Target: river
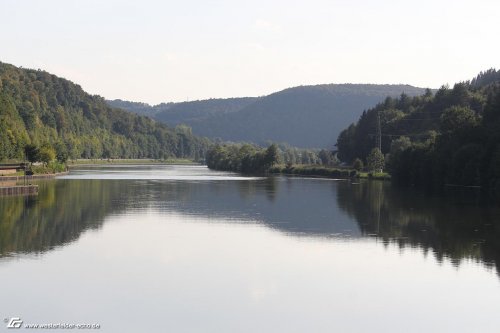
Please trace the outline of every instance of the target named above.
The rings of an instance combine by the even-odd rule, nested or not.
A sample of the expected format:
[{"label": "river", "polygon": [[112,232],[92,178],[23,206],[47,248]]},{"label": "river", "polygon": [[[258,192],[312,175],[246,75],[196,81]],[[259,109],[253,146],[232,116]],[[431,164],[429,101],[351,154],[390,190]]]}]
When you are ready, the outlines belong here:
[{"label": "river", "polygon": [[0,197],[0,316],[8,321],[0,326],[4,331],[12,318],[19,318],[25,324],[97,324],[102,332],[498,332],[500,328],[500,207],[494,203],[485,203],[478,193],[455,192],[439,196],[395,188],[384,182],[354,182],[325,179],[276,177],[247,177],[232,173],[210,171],[202,166],[117,165],[113,166],[84,166],[73,169],[70,174],[53,180],[39,182],[39,195],[34,197]]}]

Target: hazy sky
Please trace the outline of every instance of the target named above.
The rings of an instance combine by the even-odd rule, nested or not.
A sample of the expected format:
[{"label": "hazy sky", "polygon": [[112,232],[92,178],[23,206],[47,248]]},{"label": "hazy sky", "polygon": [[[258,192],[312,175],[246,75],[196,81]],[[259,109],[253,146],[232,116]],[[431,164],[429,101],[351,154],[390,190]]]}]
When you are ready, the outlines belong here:
[{"label": "hazy sky", "polygon": [[292,86],[325,83],[403,83],[432,88],[472,78],[480,71],[493,67],[500,68],[500,0],[455,1],[431,0],[414,1],[396,0],[369,1],[365,0],[250,1],[228,0],[213,1],[95,0],[0,0],[0,61],[24,67],[43,69],[78,83],[88,92],[112,99],[118,98],[151,103],[200,99],[215,97],[260,96]]}]

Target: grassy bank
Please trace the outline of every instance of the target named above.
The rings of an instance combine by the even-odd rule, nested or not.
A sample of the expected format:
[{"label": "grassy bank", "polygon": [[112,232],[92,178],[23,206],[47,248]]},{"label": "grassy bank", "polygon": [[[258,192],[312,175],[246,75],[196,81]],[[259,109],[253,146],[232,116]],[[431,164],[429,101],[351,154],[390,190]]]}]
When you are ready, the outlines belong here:
[{"label": "grassy bank", "polygon": [[354,178],[376,180],[390,180],[391,176],[387,173],[360,172],[356,170],[352,169],[334,168],[315,165],[294,165],[290,166],[280,165],[275,165],[269,169],[269,173],[273,174],[294,175],[300,175],[314,177],[321,177],[341,179],[350,179]]},{"label": "grassy bank", "polygon": [[383,180],[391,180],[391,178],[390,174],[383,172],[378,173],[370,172],[359,172],[358,174],[358,178],[363,179]]},{"label": "grassy bank", "polygon": [[347,169],[331,168],[322,166],[312,165],[294,165],[290,166],[280,165],[275,165],[269,169],[269,172],[273,174],[298,175],[311,176],[332,178],[343,179],[356,178],[359,173],[355,170],[351,169]]},{"label": "grassy bank", "polygon": [[[56,161],[51,161],[53,162],[50,162],[46,165],[32,165],[31,167],[31,171],[32,171],[34,175],[43,174],[52,174],[61,173],[67,171],[67,168],[65,164],[60,163]],[[22,175],[24,175],[24,172],[22,172]]]},{"label": "grassy bank", "polygon": [[[31,164],[28,170],[32,171],[34,175],[53,174],[59,173],[67,171],[67,168],[65,164],[55,161],[51,161],[47,165],[41,164]],[[5,177],[17,177],[26,175],[24,170],[20,170],[14,173],[2,173],[0,170],[0,176]],[[13,163],[25,163],[23,162],[17,162],[17,161]]]},{"label": "grassy bank", "polygon": [[68,161],[68,166],[89,165],[102,165],[125,164],[166,164],[189,165],[195,165],[199,164],[199,163],[189,159],[183,159],[174,158],[170,159],[163,160],[151,159],[81,159]]}]

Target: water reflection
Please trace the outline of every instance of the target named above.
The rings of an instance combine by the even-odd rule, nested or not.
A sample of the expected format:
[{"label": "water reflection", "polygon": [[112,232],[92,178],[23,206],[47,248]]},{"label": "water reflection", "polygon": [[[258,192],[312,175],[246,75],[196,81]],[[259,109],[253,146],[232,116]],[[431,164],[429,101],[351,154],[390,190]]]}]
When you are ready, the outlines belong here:
[{"label": "water reflection", "polygon": [[[445,198],[431,197],[409,191],[402,191],[381,182],[363,183],[356,185],[328,180],[272,177],[261,179],[234,179],[232,175],[216,175],[210,174],[192,178],[181,175],[180,181],[170,177],[144,176],[127,179],[122,174],[116,179],[116,170],[111,170],[115,175],[109,179],[62,179],[40,183],[40,194],[36,197],[9,197],[0,199],[0,256],[4,257],[18,253],[39,253],[75,240],[86,230],[99,228],[108,216],[146,211],[171,212],[207,217],[215,222],[219,220],[233,220],[244,223],[260,223],[270,228],[290,235],[339,239],[365,237],[376,237],[386,243],[396,243],[400,246],[420,247],[426,252],[431,251],[438,259],[449,258],[457,265],[464,259],[472,259],[498,269],[500,261],[500,209],[494,205],[481,206],[475,195],[451,196]],[[92,178],[91,173],[86,169],[84,178]]]},{"label": "water reflection", "polygon": [[120,180],[73,180],[63,179],[38,183],[40,187],[39,195],[34,197],[9,197],[0,199],[0,257],[12,253],[41,252],[76,239],[80,233],[90,228],[98,228],[109,215],[151,210],[166,212],[176,211],[185,214],[207,217],[215,221],[219,219],[264,223],[270,227],[289,233],[322,236],[341,234],[351,236],[360,236],[360,230],[336,207],[331,186],[308,181],[268,178],[253,181],[243,180],[226,181],[214,180],[210,181]]},{"label": "water reflection", "polygon": [[490,267],[496,266],[499,275],[500,253],[500,208],[492,203],[486,204],[480,193],[469,190],[451,190],[443,196],[434,196],[410,190],[402,190],[381,182],[368,182],[355,186],[338,187],[338,205],[351,216],[355,218],[364,236],[375,236],[381,239],[386,243],[396,243],[401,247],[421,247],[426,254],[430,250],[440,262],[447,257],[457,266],[464,258],[481,262]]},{"label": "water reflection", "polygon": [[0,222],[0,257],[13,253],[37,253],[74,240],[79,237],[82,231],[91,228],[98,228],[107,215],[120,209],[112,204],[114,191],[119,191],[117,184],[104,184],[99,181],[73,182],[66,181],[48,181],[39,183],[39,195],[26,197],[10,197],[0,198],[0,214],[2,218]]}]

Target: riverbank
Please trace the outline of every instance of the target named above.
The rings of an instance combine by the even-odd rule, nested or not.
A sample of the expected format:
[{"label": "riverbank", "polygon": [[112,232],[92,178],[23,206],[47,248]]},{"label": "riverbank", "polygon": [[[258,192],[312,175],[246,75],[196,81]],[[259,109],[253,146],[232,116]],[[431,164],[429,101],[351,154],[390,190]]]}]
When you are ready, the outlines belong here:
[{"label": "riverbank", "polygon": [[67,167],[72,167],[84,165],[102,165],[125,164],[160,164],[183,165],[198,165],[201,163],[188,159],[168,159],[164,160],[148,159],[80,159],[76,160],[72,160],[67,162]]},{"label": "riverbank", "polygon": [[51,173],[41,174],[37,174],[26,176],[22,175],[10,176],[0,176],[0,188],[2,182],[13,181],[24,181],[25,179],[28,181],[32,180],[49,179],[53,178],[57,176],[67,175],[70,172],[66,171],[63,171],[65,172]]},{"label": "riverbank", "polygon": [[361,179],[381,180],[386,181],[390,181],[391,179],[391,175],[387,173],[383,172],[378,173],[368,172],[359,172],[358,174],[358,178]]},{"label": "riverbank", "polygon": [[280,165],[275,165],[269,169],[269,174],[296,175],[306,176],[313,177],[320,177],[340,179],[346,179],[357,178],[358,174],[357,170],[349,169],[329,168],[324,166],[304,165],[294,165],[290,166]]},{"label": "riverbank", "polygon": [[380,180],[387,181],[391,179],[391,177],[388,173],[380,172],[382,173],[362,172],[353,169],[335,168],[313,165],[294,165],[290,166],[280,165],[275,165],[269,169],[269,174],[274,174],[289,175],[293,176],[298,175],[310,177],[319,177],[341,179],[361,179]]}]

